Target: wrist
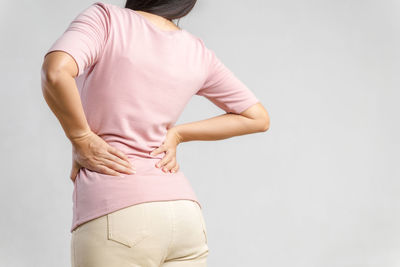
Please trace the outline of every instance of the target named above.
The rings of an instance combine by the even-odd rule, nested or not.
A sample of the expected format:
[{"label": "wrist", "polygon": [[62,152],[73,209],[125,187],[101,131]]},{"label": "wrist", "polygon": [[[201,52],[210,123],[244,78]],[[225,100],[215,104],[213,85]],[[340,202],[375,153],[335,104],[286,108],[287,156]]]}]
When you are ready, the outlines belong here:
[{"label": "wrist", "polygon": [[68,138],[72,144],[74,144],[78,143],[82,140],[83,140],[88,137],[88,136],[92,134],[92,133],[91,129],[89,129],[78,133],[67,135]]},{"label": "wrist", "polygon": [[184,142],[184,140],[181,134],[180,134],[177,126],[175,126],[169,130],[172,130],[173,134],[175,138],[176,144],[179,145],[179,144]]}]

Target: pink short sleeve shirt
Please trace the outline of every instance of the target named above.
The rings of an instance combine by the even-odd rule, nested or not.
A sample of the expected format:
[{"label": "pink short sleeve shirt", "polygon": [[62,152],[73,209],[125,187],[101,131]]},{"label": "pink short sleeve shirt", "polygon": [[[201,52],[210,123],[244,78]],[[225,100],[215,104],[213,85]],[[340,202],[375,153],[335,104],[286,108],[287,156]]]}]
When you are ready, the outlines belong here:
[{"label": "pink short sleeve shirt", "polygon": [[78,226],[90,220],[122,208],[143,202],[182,199],[192,200],[200,204],[188,180],[181,171],[174,173],[165,173],[154,165],[165,155],[150,156],[150,152],[161,145],[169,128],[173,126],[192,96],[197,95],[205,97],[226,112],[240,113],[260,101],[217,57],[213,50],[207,48],[202,40],[185,30],[162,30],[134,10],[100,2],[95,2],[77,15],[62,34],[52,45],[45,55],[53,51],[63,51],[69,54],[76,62],[78,69],[76,81],[87,120],[91,129],[108,143],[124,152],[136,168],[137,172],[123,177],[101,174],[82,167],[74,183],[73,198],[73,214],[71,232]]}]

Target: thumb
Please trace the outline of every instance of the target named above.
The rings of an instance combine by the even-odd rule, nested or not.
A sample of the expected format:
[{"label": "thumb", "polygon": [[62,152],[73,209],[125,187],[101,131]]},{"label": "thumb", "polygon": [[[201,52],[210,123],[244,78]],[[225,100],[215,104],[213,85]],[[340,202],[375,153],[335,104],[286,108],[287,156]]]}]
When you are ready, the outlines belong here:
[{"label": "thumb", "polygon": [[72,162],[72,168],[70,174],[70,178],[74,183],[76,178],[76,177],[81,167],[74,159]]}]

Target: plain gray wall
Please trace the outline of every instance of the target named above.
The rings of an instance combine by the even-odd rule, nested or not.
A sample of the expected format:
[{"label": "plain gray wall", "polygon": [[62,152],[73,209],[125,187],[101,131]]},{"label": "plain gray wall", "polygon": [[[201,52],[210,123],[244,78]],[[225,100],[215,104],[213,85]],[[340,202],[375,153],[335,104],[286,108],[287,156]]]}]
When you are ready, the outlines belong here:
[{"label": "plain gray wall", "polygon": [[[231,70],[257,95],[271,116],[271,127],[267,132],[210,142],[200,141],[180,144],[177,156],[181,169],[189,179],[203,206],[210,248],[209,266],[340,267],[400,267],[400,166],[399,162],[400,36],[400,2],[387,0],[288,0],[208,1],[200,0],[193,11],[179,22],[180,26],[202,38]],[[1,157],[2,173],[0,182],[1,210],[0,266],[14,267],[27,266],[70,266],[70,226],[72,218],[72,184],[69,178],[71,163],[71,146],[56,118],[48,107],[41,93],[40,70],[44,53],[78,13],[95,1],[3,1],[0,8],[1,50]],[[224,113],[206,99],[196,95],[188,105],[177,124],[205,118]],[[106,1],[123,7],[125,1]]]}]

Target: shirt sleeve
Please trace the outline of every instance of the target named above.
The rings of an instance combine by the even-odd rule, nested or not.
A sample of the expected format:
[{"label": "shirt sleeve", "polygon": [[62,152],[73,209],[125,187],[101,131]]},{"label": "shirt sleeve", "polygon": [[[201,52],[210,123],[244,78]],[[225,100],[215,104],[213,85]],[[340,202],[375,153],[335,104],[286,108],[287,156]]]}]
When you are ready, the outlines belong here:
[{"label": "shirt sleeve", "polygon": [[63,51],[72,56],[76,63],[78,68],[78,72],[77,76],[81,75],[85,70],[95,64],[100,57],[107,41],[109,35],[110,25],[110,14],[109,10],[105,4],[100,2],[96,2],[91,5],[82,11],[76,16],[63,33],[53,44],[48,50],[45,55],[53,51]]},{"label": "shirt sleeve", "polygon": [[228,113],[232,113],[239,114],[258,102],[260,101],[251,90],[226,66],[222,63],[213,50],[206,48],[209,65],[208,63],[207,75],[203,85],[196,93],[196,95],[204,96],[216,105]]}]

